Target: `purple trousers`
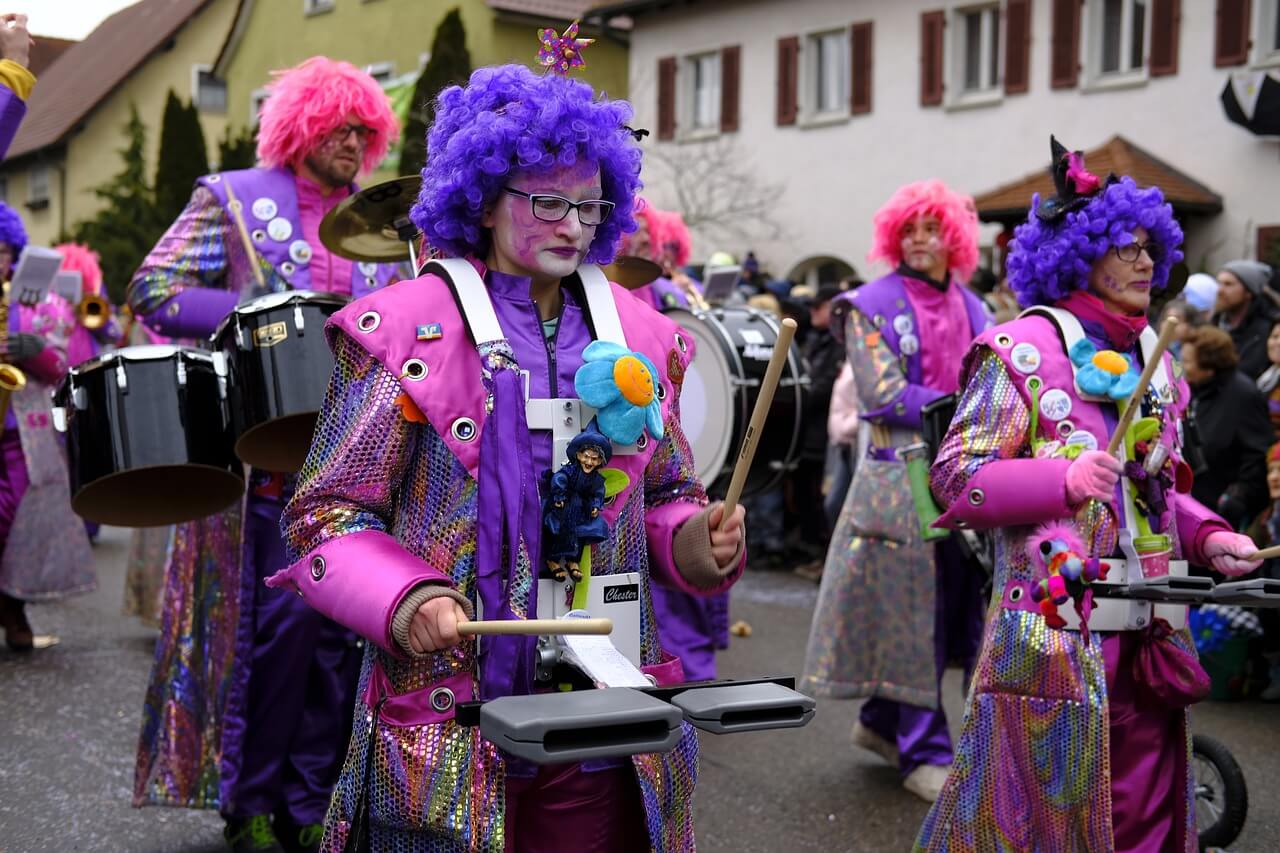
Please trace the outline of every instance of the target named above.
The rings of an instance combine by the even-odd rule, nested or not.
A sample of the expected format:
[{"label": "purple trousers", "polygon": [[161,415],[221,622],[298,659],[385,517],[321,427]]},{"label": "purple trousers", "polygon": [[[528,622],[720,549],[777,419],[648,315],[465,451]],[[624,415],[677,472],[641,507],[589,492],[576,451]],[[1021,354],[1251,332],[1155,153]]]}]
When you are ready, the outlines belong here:
[{"label": "purple trousers", "polygon": [[254,575],[253,634],[240,773],[230,784],[236,818],[284,812],[298,825],[322,823],[349,739],[361,656],[354,634],[311,609],[300,596],[288,591],[267,589],[262,579],[288,565],[279,525],[282,501],[251,496],[244,526],[244,572]]},{"label": "purple trousers", "polygon": [[715,652],[729,646],[729,592],[706,597],[700,597],[653,583],[650,588],[660,643],[665,650],[681,659],[686,682],[713,680],[716,676]]},{"label": "purple trousers", "polygon": [[580,764],[540,766],[536,776],[528,779],[507,778],[505,853],[557,853],[572,850],[582,853],[638,853],[651,850],[645,812],[634,768],[629,766],[587,773]]},{"label": "purple trousers", "polygon": [[1114,839],[1116,853],[1157,853],[1168,850],[1182,850],[1183,803],[1182,784],[1186,777],[1185,756],[1185,711],[1154,703],[1137,691],[1133,674],[1133,659],[1141,641],[1137,632],[1103,635],[1103,654],[1106,670],[1110,735],[1111,803]]},{"label": "purple trousers", "polygon": [[967,679],[971,672],[982,637],[984,612],[982,590],[985,578],[981,568],[967,556],[957,543],[958,537],[953,535],[935,546],[935,567],[937,579],[937,593],[935,597],[934,658],[938,688],[938,704],[936,710],[876,697],[866,700],[860,711],[860,723],[879,736],[897,745],[899,753],[899,769],[903,778],[920,765],[949,765],[953,757],[952,746],[941,698],[941,681],[948,661],[957,660],[964,664]]},{"label": "purple trousers", "polygon": [[12,526],[18,506],[29,485],[29,479],[19,434],[16,427],[6,427],[0,437],[0,553],[2,553]]}]

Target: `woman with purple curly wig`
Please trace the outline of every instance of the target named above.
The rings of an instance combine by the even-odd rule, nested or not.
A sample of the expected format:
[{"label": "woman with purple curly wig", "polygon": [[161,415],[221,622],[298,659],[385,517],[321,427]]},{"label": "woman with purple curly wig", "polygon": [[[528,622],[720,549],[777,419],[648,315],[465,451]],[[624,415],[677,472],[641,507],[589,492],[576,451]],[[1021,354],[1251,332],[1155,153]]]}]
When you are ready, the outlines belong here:
[{"label": "woman with purple curly wig", "polygon": [[[1034,201],[1027,221],[1018,228],[1008,264],[1010,284],[1028,312],[979,336],[964,361],[961,398],[931,471],[932,491],[947,508],[937,527],[992,531],[996,543],[992,601],[951,773],[917,840],[917,849],[936,851],[1007,849],[1151,851],[1198,850],[1186,709],[1208,692],[1187,626],[1186,608],[1095,595],[1097,583],[1123,584],[1168,575],[1187,575],[1189,562],[1235,577],[1255,569],[1254,544],[1191,496],[1180,421],[1191,395],[1174,360],[1159,351],[1146,319],[1152,291],[1166,284],[1170,266],[1179,260],[1182,233],[1158,188],[1140,188],[1130,177],[1102,179],[1086,171],[1082,156],[1051,140],[1056,195]],[[1107,449],[1126,406],[1140,407],[1113,454]],[[1144,363],[1158,357],[1148,388],[1137,394]]]},{"label": "woman with purple curly wig", "polygon": [[[420,195],[411,215],[438,256],[416,278],[356,300],[329,320],[329,333],[337,364],[308,459],[283,518],[292,564],[267,583],[300,592],[310,606],[367,638],[362,698],[321,848],[429,851],[681,851],[693,848],[691,802],[698,739],[687,726],[669,753],[632,756],[625,751],[545,768],[516,757],[454,721],[454,703],[554,692],[554,684],[540,677],[536,637],[463,637],[458,627],[481,611],[488,621],[560,615],[575,596],[626,581],[629,593],[622,605],[637,621],[612,639],[634,665],[660,685],[682,681],[681,661],[662,649],[649,599],[651,582],[699,595],[721,594],[740,576],[745,554],[742,508],[726,519],[699,482],[679,417],[678,393],[694,348],[680,327],[606,278],[596,264],[611,261],[622,234],[631,231],[640,164],[629,104],[599,97],[581,82],[512,65],[477,70],[468,82],[439,94]],[[565,453],[580,432],[595,427],[610,443],[609,486],[580,507],[590,538],[556,505],[551,472],[589,464]],[[543,547],[577,537],[581,561]],[[544,31],[543,40],[577,51],[581,40]],[[550,713],[574,697],[552,695],[543,702]],[[580,572],[546,572],[554,556]]]},{"label": "woman with purple curly wig", "polygon": [[7,204],[0,202],[0,281],[8,281],[11,276],[14,264],[27,244],[27,234],[20,215]]}]

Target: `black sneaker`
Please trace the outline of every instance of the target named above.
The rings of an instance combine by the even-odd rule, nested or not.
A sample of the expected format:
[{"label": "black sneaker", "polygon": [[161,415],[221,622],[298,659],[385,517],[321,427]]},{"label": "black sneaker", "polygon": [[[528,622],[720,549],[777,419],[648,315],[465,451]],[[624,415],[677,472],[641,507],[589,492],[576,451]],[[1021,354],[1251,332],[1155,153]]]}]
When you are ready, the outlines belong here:
[{"label": "black sneaker", "polygon": [[285,853],[273,829],[269,815],[258,815],[243,819],[227,818],[224,830],[224,837],[233,853]]}]

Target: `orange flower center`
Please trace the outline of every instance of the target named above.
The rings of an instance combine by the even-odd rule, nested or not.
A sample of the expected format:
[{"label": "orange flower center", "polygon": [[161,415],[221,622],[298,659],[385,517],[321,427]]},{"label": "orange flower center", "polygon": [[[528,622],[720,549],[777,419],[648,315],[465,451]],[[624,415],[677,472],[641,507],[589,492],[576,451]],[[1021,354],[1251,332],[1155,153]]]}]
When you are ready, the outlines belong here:
[{"label": "orange flower center", "polygon": [[627,355],[618,358],[615,364],[613,374],[614,381],[626,400],[637,407],[647,406],[654,399],[654,380],[648,368],[635,356]]}]

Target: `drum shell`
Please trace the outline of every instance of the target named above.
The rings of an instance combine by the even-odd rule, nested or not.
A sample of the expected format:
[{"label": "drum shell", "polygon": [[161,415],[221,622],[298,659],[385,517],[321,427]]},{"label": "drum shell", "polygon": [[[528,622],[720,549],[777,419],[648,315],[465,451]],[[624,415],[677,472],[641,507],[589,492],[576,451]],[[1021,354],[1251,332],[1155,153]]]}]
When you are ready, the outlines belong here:
[{"label": "drum shell", "polygon": [[329,317],[343,306],[344,299],[319,295],[298,294],[292,299],[270,307],[243,306],[227,318],[216,335],[215,346],[226,355],[231,373],[230,406],[235,453],[246,464],[269,471],[290,472],[300,470],[308,452],[315,425],[335,363],[324,334],[324,326]]},{"label": "drum shell", "polygon": [[[148,526],[183,522],[205,517],[234,503],[244,491],[242,471],[232,452],[224,373],[220,376],[215,358],[207,353],[183,347],[139,347],[120,350],[72,371],[59,387],[55,400],[65,420],[73,509],[84,518],[101,523],[128,526]],[[151,350],[155,357],[133,358],[129,350]]]}]

